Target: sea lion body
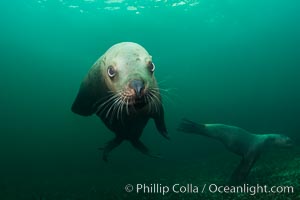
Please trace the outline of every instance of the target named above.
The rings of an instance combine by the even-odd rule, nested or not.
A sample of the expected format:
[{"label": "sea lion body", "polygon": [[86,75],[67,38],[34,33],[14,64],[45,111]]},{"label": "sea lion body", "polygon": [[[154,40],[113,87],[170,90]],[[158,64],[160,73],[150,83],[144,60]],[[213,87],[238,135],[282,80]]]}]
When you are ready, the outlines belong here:
[{"label": "sea lion body", "polygon": [[82,82],[76,98],[72,106],[72,111],[80,115],[87,116],[95,114],[99,117],[110,130],[114,132],[116,137],[108,143],[104,149],[103,155],[103,159],[106,160],[109,152],[120,144],[123,140],[129,140],[133,146],[145,154],[152,156],[152,155],[139,139],[149,119],[154,119],[157,129],[164,137],[168,138],[164,118],[164,112],[158,87],[154,75],[154,71],[155,67],[149,54],[143,47],[138,44],[130,42],[123,42],[115,45],[108,49],[96,62],[91,68]]},{"label": "sea lion body", "polygon": [[278,134],[254,134],[243,129],[239,127],[222,124],[199,124],[185,119],[179,126],[178,130],[188,133],[197,134],[209,137],[217,140],[221,142],[225,145],[228,150],[242,157],[242,159],[240,163],[233,173],[230,179],[229,184],[239,184],[244,182],[250,171],[252,167],[263,151],[270,147],[289,147],[293,145],[290,138],[284,135]]}]

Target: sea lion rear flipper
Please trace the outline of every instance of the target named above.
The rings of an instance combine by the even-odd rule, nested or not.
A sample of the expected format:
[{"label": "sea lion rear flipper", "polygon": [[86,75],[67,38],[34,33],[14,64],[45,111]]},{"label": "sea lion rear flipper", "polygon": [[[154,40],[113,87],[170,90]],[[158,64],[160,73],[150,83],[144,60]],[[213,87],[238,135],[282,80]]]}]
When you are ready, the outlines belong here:
[{"label": "sea lion rear flipper", "polygon": [[229,181],[229,184],[234,185],[240,184],[244,182],[250,172],[251,169],[256,161],[258,157],[258,154],[252,154],[245,157],[245,158],[243,157],[240,163],[236,169],[234,171]]},{"label": "sea lion rear flipper", "polygon": [[157,115],[153,117],[156,127],[160,134],[167,139],[170,139],[167,133],[167,129],[165,124],[164,115],[164,111],[162,106],[161,105],[160,111]]},{"label": "sea lion rear flipper", "polygon": [[204,135],[205,134],[204,129],[205,129],[205,125],[203,124],[199,124],[190,120],[189,120],[185,118],[183,118],[181,123],[180,123],[178,128],[176,129],[179,131],[185,132],[188,133],[192,133]]},{"label": "sea lion rear flipper", "polygon": [[148,156],[155,158],[160,158],[160,156],[159,155],[155,155],[151,153],[147,147],[138,139],[139,140],[130,140],[131,143],[133,147],[134,147],[142,153]]},{"label": "sea lion rear flipper", "polygon": [[107,143],[107,145],[103,148],[99,148],[99,150],[103,150],[103,160],[107,162],[108,160],[108,155],[111,151],[122,143],[123,139],[122,139],[118,137],[115,138]]}]

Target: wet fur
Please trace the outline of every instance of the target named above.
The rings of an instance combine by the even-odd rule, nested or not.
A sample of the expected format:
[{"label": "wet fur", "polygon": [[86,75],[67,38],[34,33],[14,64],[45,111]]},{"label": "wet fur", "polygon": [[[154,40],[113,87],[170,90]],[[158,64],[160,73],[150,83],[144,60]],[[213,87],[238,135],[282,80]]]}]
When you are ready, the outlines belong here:
[{"label": "wet fur", "polygon": [[235,126],[231,126],[222,124],[199,124],[184,118],[177,130],[184,132],[206,136],[218,140],[224,144],[228,150],[242,157],[241,161],[237,167],[234,171],[229,181],[229,184],[234,185],[243,183],[246,179],[251,170],[251,169],[261,154],[266,148],[275,146],[280,147],[289,147],[291,140],[286,136],[278,134],[262,134],[260,135],[251,133],[241,128]]},{"label": "wet fur", "polygon": [[[88,116],[95,114],[102,120],[108,129],[115,133],[115,138],[108,142],[104,148],[99,148],[103,150],[103,159],[107,162],[109,152],[121,144],[125,140],[130,141],[133,146],[141,152],[149,156],[155,157],[140,140],[144,128],[149,120],[153,118],[157,129],[165,138],[168,138],[167,131],[164,119],[164,110],[162,105],[161,98],[155,79],[149,83],[150,86],[144,96],[143,103],[134,105],[129,105],[129,101],[123,95],[122,90],[116,90],[109,80],[106,75],[106,71],[108,59],[114,59],[114,51],[118,51],[125,54],[120,58],[126,60],[126,56],[139,56],[138,51],[145,51],[142,47],[134,43],[119,43],[110,49],[101,57],[97,61],[92,67],[82,82],[76,98],[72,106],[72,111],[77,114],[84,116]],[[127,52],[131,52],[133,47],[137,49],[135,53],[126,53],[126,46],[131,50]],[[130,58],[128,62],[133,62],[140,59],[139,57],[135,58]]]}]

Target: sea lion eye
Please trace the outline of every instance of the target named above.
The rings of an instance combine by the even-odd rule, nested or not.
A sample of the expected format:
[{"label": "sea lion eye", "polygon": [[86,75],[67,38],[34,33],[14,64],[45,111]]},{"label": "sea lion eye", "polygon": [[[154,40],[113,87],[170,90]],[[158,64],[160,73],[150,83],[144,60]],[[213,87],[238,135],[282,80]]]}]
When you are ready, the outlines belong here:
[{"label": "sea lion eye", "polygon": [[150,71],[150,72],[154,72],[155,68],[154,62],[153,64],[151,61],[148,63],[148,67]]},{"label": "sea lion eye", "polygon": [[107,74],[108,74],[110,78],[112,78],[116,75],[116,71],[113,66],[109,66],[107,70]]}]

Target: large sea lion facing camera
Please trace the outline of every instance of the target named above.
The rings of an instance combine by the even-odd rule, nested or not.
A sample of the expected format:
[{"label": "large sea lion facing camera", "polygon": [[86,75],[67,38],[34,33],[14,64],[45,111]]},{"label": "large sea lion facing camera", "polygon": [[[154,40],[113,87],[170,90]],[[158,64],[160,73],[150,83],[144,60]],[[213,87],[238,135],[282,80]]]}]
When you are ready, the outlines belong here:
[{"label": "large sea lion facing camera", "polygon": [[144,128],[150,118],[154,119],[157,130],[166,138],[168,138],[164,117],[164,112],[160,92],[156,80],[154,76],[155,66],[150,55],[143,47],[138,44],[130,42],[124,42],[111,46],[96,62],[90,69],[82,82],[76,98],[72,106],[73,112],[83,116],[89,116],[95,113],[103,121],[107,128],[115,133],[115,138],[108,142],[103,149],[103,158],[106,162],[109,152],[126,140],[130,141],[133,146],[141,152],[150,156],[154,156],[140,140]]}]

